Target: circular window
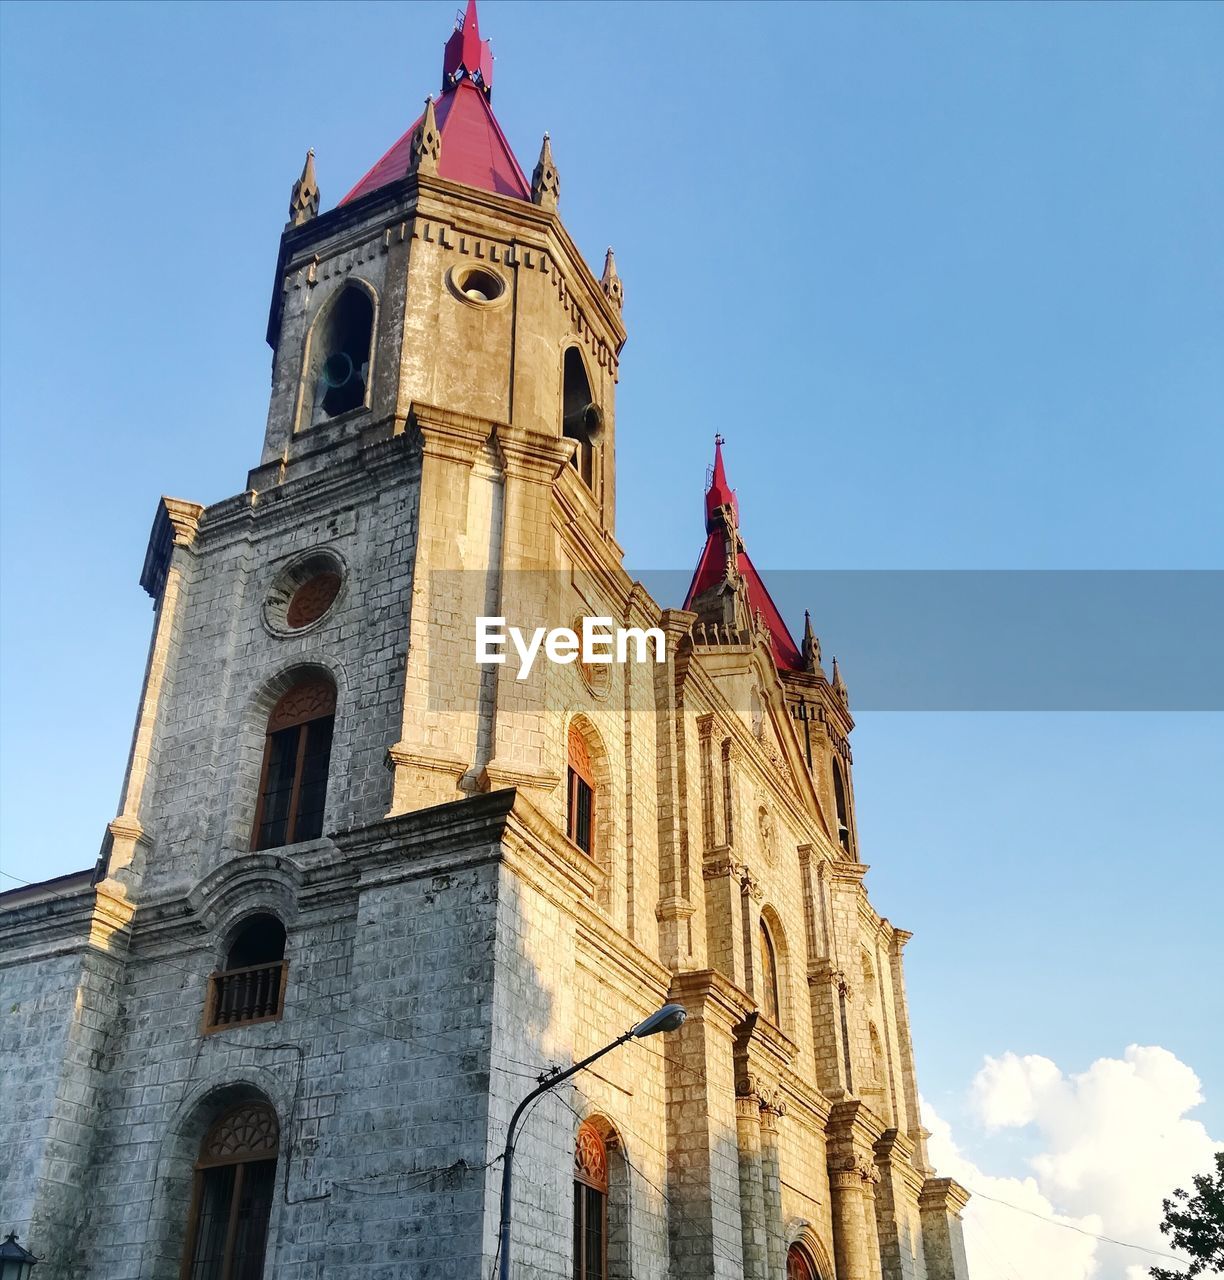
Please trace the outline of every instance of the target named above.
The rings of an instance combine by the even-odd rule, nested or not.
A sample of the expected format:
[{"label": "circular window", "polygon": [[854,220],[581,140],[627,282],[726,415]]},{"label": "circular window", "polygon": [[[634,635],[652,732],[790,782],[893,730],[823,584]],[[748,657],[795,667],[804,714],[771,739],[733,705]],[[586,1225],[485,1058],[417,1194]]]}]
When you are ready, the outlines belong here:
[{"label": "circular window", "polygon": [[476,266],[453,268],[449,274],[451,287],[461,299],[476,305],[484,305],[499,299],[505,291],[505,284],[502,278],[491,270]]},{"label": "circular window", "polygon": [[342,562],[332,552],[312,552],[282,569],[266,599],[263,612],[265,624],[273,634],[284,636],[305,631],[321,621],[333,608],[343,589],[345,576]]},{"label": "circular window", "polygon": [[289,629],[296,630],[307,626],[321,618],[329,609],[339,593],[341,582],[339,574],[332,571],[317,573],[298,588],[291,597],[286,615],[286,623]]}]

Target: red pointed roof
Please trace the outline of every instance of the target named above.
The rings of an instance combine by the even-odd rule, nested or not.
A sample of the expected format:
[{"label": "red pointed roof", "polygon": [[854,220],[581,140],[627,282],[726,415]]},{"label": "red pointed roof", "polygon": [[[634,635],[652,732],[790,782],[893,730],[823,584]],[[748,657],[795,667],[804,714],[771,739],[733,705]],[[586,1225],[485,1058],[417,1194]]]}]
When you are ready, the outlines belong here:
[{"label": "red pointed roof", "polygon": [[[467,10],[445,46],[443,94],[434,107],[442,143],[438,169],[440,177],[503,195],[530,201],[532,189],[490,107],[493,63],[488,41],[480,40],[475,0],[468,0]],[[413,134],[421,122],[420,116],[340,202],[342,206],[408,175]]]},{"label": "red pointed roof", "polygon": [[[719,508],[731,504],[738,524],[738,505],[735,494],[727,482],[722,456],[722,437],[716,437],[715,461],[705,499],[707,539],[685,599],[685,609],[690,608],[696,598],[723,580],[726,566],[726,532],[724,523],[717,513]],[[738,570],[744,581],[752,614],[760,613],[769,632],[772,652],[778,666],[783,669],[801,671],[805,669],[803,660],[777,607],[743,545],[741,538],[737,559]]]},{"label": "red pointed roof", "polygon": [[727,481],[722,453],[723,437],[719,433],[715,438],[715,458],[705,497],[706,527],[708,532],[715,526],[717,510],[722,506],[731,505],[738,523],[738,504],[735,491],[731,489]]},{"label": "red pointed roof", "polygon": [[459,21],[447,42],[444,53],[444,87],[457,83],[461,77],[466,76],[474,80],[487,95],[491,94],[493,75],[493,59],[489,41],[480,38],[476,0],[468,0],[464,16]]}]

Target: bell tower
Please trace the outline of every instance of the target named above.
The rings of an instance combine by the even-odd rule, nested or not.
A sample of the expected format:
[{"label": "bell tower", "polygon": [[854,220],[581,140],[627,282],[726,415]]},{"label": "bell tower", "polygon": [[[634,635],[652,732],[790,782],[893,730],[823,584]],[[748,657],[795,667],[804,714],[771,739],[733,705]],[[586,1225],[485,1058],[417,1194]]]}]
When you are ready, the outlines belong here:
[{"label": "bell tower", "polygon": [[611,532],[614,519],[614,401],[618,355],[625,336],[621,318],[623,290],[610,249],[599,279],[587,266],[560,221],[560,179],[547,134],[531,178],[527,178],[492,112],[493,62],[489,42],[480,37],[475,0],[470,0],[445,47],[441,92],[334,209],[321,214],[313,151],[294,189],[278,262],[267,338],[274,351],[273,388],[260,475],[266,486],[269,468],[292,468],[295,461],[356,439],[366,441],[405,430],[416,404],[573,442],[571,462],[603,527]]},{"label": "bell tower", "polygon": [[249,489],[264,496],[309,474],[325,481],[342,459],[404,436],[419,461],[419,524],[415,547],[403,732],[388,745],[395,772],[393,814],[499,785],[556,786],[540,748],[542,688],[527,698],[536,711],[498,703],[496,684],[475,666],[472,621],[479,614],[505,614],[522,623],[560,625],[554,578],[567,559],[556,533],[563,526],[615,556],[615,394],[622,327],[623,286],[610,248],[597,277],[571,240],[559,215],[560,178],[547,133],[529,180],[492,111],[494,68],[489,42],[481,37],[475,0],[470,0],[445,46],[441,91],[335,208],[321,214],[313,153],[293,191],[280,249],[267,337],[274,353],[271,400],[261,464],[250,474]]}]

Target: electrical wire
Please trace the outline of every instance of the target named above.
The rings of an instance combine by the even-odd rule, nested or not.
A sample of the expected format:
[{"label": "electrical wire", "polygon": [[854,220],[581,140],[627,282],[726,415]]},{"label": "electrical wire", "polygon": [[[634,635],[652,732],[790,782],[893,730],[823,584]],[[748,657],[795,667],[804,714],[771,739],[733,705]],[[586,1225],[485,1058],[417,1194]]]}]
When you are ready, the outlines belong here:
[{"label": "electrical wire", "polygon": [[966,1184],[962,1184],[975,1197],[1013,1210],[1054,1226],[1069,1230],[1096,1240],[1121,1247],[1146,1253],[1152,1256],[1175,1262],[1181,1265],[1186,1265],[1186,1259],[1145,1246],[1103,1235],[1014,1204],[989,1195]]},{"label": "electrical wire", "polygon": [[[1029,1216],[1053,1226],[1059,1227],[1099,1241],[1184,1265],[1186,1260],[1168,1253],[1094,1232],[994,1197],[964,1184],[971,1194],[978,1198]],[[417,1036],[399,1036],[383,1031],[373,1023],[349,1021],[334,1013],[322,1012],[313,1015],[331,1020],[339,1025],[381,1037],[394,1042],[409,1044],[425,1041],[435,1044],[446,1039],[457,1033],[423,1033]],[[554,1063],[547,1067],[512,1057],[490,1047],[489,1054],[505,1061],[530,1068],[530,1072],[516,1071],[504,1066],[496,1066],[496,1070],[503,1074],[525,1079],[541,1080],[550,1072],[558,1069]],[[160,966],[172,969],[194,980],[198,980],[198,973],[163,957],[155,962]],[[697,1082],[706,1083],[705,1078],[683,1064],[672,1060],[666,1064],[668,1069],[676,1069]],[[295,981],[300,987],[312,990],[328,998],[334,995],[306,979],[296,976]],[[0,869],[0,875],[25,887],[38,888],[38,882],[31,882]],[[304,1064],[306,1058],[301,1046],[285,1044],[242,1047],[281,1048],[293,1048],[303,1055],[299,1060]],[[672,1206],[665,1193],[640,1171],[635,1169],[639,1176]],[[74,894],[50,893],[43,896],[47,898],[66,900],[78,896]],[[644,1145],[659,1155],[665,1155],[659,1149],[641,1139]],[[389,1017],[378,1021],[396,1024],[401,1020]],[[467,1166],[472,1171],[488,1168],[489,1164],[482,1166]],[[299,1069],[298,1077],[299,1087],[303,1072]],[[324,1056],[321,1054],[310,1055],[311,1058]],[[472,1047],[464,1045],[461,1049],[468,1050]],[[455,1168],[448,1165],[443,1169]]]}]

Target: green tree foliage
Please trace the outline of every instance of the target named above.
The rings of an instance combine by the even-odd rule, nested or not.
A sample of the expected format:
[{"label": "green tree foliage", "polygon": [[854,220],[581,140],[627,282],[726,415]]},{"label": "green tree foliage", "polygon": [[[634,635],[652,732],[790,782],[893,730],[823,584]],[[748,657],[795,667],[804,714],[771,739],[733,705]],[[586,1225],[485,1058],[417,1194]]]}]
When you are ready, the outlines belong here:
[{"label": "green tree foliage", "polygon": [[1174,1190],[1172,1198],[1163,1200],[1164,1219],[1161,1224],[1161,1232],[1169,1237],[1174,1247],[1188,1255],[1191,1260],[1187,1271],[1155,1267],[1150,1268],[1151,1280],[1176,1280],[1203,1275],[1224,1276],[1224,1151],[1215,1155],[1215,1174],[1198,1175],[1193,1179],[1194,1195],[1181,1188]]}]

